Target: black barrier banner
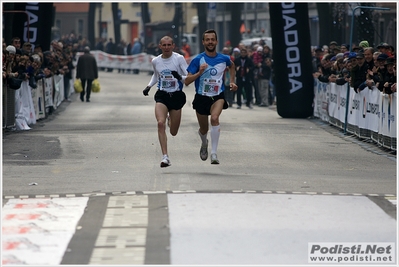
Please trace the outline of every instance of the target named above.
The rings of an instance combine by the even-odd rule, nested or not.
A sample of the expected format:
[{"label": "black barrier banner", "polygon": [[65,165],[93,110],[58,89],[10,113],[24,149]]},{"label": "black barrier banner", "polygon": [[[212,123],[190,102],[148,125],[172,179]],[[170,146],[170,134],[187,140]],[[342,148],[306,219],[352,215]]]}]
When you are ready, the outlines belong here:
[{"label": "black barrier banner", "polygon": [[3,21],[4,24],[8,23],[12,23],[11,32],[11,37],[19,37],[21,40],[21,48],[24,42],[30,42],[32,45],[32,49],[38,44],[42,45],[42,50],[45,51],[50,49],[51,37],[51,29],[53,25],[53,19],[54,15],[53,8],[53,3],[47,3],[29,2],[21,3],[8,4],[7,10],[12,12],[5,13],[7,18],[11,18],[11,21],[7,20]]},{"label": "black barrier banner", "polygon": [[306,3],[269,3],[273,49],[274,72],[275,76],[274,84],[276,89],[277,105],[277,111],[280,116],[284,118],[306,118],[313,115],[313,105],[314,93],[312,69],[308,6]]}]

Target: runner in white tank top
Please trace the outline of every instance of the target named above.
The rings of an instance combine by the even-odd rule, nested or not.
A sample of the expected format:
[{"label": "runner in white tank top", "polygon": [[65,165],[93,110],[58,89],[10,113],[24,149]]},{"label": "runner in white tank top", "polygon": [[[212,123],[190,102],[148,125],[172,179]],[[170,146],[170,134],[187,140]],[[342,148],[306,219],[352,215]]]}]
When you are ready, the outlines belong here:
[{"label": "runner in white tank top", "polygon": [[181,120],[182,108],[186,102],[186,97],[183,91],[183,84],[187,74],[187,63],[183,56],[177,53],[173,52],[175,45],[173,40],[170,36],[166,36],[160,39],[159,47],[162,52],[162,54],[153,59],[152,62],[154,73],[147,87],[143,90],[143,94],[147,96],[152,86],[156,84],[158,89],[154,96],[156,102],[155,107],[155,115],[158,127],[158,136],[163,157],[159,167],[167,167],[171,165],[168,154],[166,128],[166,121],[168,120],[171,135],[175,136],[178,132]]}]

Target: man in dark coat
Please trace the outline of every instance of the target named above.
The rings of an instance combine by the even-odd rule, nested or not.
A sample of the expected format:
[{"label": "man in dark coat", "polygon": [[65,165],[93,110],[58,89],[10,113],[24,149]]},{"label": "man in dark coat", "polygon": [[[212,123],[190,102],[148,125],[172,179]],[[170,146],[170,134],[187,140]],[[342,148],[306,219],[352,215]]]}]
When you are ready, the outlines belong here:
[{"label": "man in dark coat", "polygon": [[[83,103],[85,94],[86,92],[86,102],[90,102],[90,100],[91,88],[93,80],[97,79],[98,77],[98,71],[97,64],[96,60],[93,55],[90,54],[90,49],[87,45],[84,49],[84,54],[79,57],[78,59],[76,75],[76,79],[80,79],[82,84],[83,90],[80,94],[80,98]],[[87,82],[87,86],[86,88],[86,84]]]},{"label": "man in dark coat", "polygon": [[248,57],[246,48],[242,48],[240,52],[241,56],[235,59],[234,63],[236,68],[236,82],[238,87],[237,94],[237,109],[240,109],[242,102],[241,97],[243,93],[245,94],[246,104],[248,108],[252,109],[252,100],[253,96],[252,89],[251,76],[253,72],[254,64],[252,60]]}]

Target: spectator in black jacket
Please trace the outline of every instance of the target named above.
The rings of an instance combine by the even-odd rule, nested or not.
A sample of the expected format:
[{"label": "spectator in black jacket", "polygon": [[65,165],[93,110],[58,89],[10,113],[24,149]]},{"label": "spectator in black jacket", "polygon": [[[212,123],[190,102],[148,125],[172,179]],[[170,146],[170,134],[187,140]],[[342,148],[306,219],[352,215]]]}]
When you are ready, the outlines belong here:
[{"label": "spectator in black jacket", "polygon": [[[109,38],[109,42],[106,44],[105,48],[105,52],[112,55],[116,54],[116,44],[114,43],[112,38]],[[113,70],[113,68],[107,68],[107,72],[112,72]]]},{"label": "spectator in black jacket", "polygon": [[265,58],[261,64],[261,67],[258,76],[258,88],[260,96],[261,104],[260,102],[259,106],[267,107],[272,101],[269,101],[269,99],[273,99],[271,95],[272,95],[272,93],[270,89],[270,81],[272,73],[272,62],[270,58]]},{"label": "spectator in black jacket", "polygon": [[253,73],[254,64],[252,60],[248,56],[246,47],[240,50],[240,57],[235,59],[234,63],[236,67],[236,83],[238,87],[237,94],[237,109],[241,109],[242,101],[241,97],[243,93],[243,88],[245,93],[246,106],[252,110],[252,103],[253,93],[251,81]]},{"label": "spectator in black jacket", "polygon": [[329,77],[333,74],[335,74],[332,68],[332,64],[331,57],[332,59],[334,55],[332,54],[327,54],[321,59],[321,63],[319,67],[317,72],[314,75],[314,77],[318,78],[319,81],[322,82],[328,83],[329,81]]},{"label": "spectator in black jacket", "polygon": [[367,65],[365,62],[364,55],[362,52],[358,52],[356,56],[357,65],[352,69],[351,77],[352,85],[352,86],[357,94],[365,88],[365,83],[367,76],[368,70]]},{"label": "spectator in black jacket", "polygon": [[370,47],[366,47],[365,49],[364,47],[364,52],[363,52],[365,60],[366,65],[368,70],[373,70],[374,64],[373,53],[374,55],[374,48]]},{"label": "spectator in black jacket", "polygon": [[386,94],[391,94],[395,92],[396,92],[396,85],[395,85],[393,90],[393,85],[396,84],[396,65],[393,58],[388,58],[386,61],[385,65],[386,71],[383,76],[380,77],[380,81],[378,82],[377,86],[380,91]]},{"label": "spectator in black jacket", "polygon": [[[82,84],[83,90],[80,94],[80,98],[83,103],[84,101],[84,97],[86,92],[86,102],[90,102],[91,87],[92,85],[93,80],[97,79],[98,77],[98,71],[97,64],[96,60],[93,55],[90,54],[90,49],[87,45],[84,49],[84,54],[79,57],[76,69],[77,70],[76,75],[76,79],[80,79]],[[86,84],[87,82],[87,87],[85,90]]]},{"label": "spectator in black jacket", "polygon": [[373,80],[374,84],[377,84],[377,88],[379,83],[383,77],[385,77],[385,74],[387,71],[385,64],[388,58],[388,56],[389,55],[381,53],[383,54],[378,55],[375,66],[371,72],[369,69],[368,74],[368,78]]}]

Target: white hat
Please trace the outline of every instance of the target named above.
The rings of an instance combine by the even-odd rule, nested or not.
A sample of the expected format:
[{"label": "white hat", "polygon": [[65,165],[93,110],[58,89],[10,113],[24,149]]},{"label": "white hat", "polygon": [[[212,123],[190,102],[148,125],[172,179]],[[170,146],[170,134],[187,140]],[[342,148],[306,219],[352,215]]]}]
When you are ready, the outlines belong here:
[{"label": "white hat", "polygon": [[240,49],[239,48],[235,48],[234,47],[233,52],[240,52]]},{"label": "white hat", "polygon": [[343,58],[344,56],[344,54],[342,53],[338,53],[336,56],[337,60],[339,58]]},{"label": "white hat", "polygon": [[262,52],[263,51],[263,47],[261,46],[260,45],[257,49],[258,52]]},{"label": "white hat", "polygon": [[6,50],[11,54],[16,54],[16,48],[14,46],[10,45],[6,47]]},{"label": "white hat", "polygon": [[36,62],[40,63],[41,61],[41,59],[39,55],[35,54],[33,55],[32,56],[33,60],[34,58],[34,62]]}]

